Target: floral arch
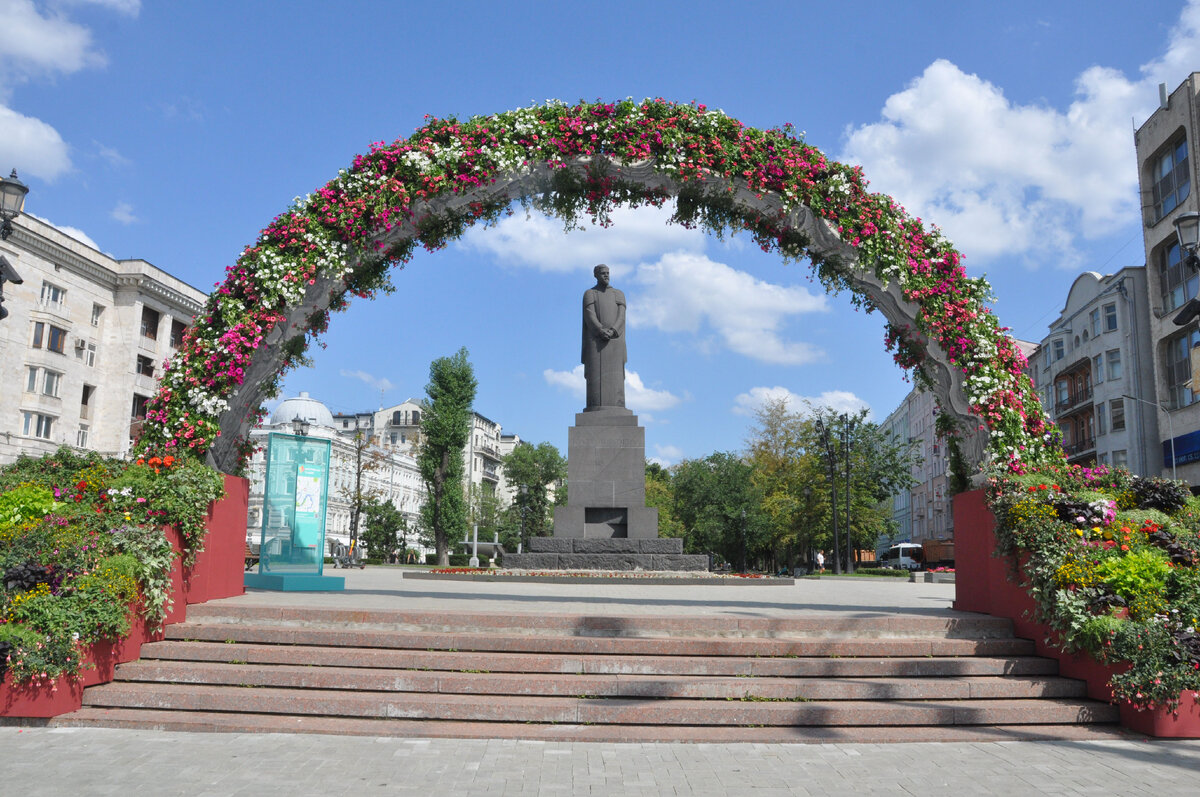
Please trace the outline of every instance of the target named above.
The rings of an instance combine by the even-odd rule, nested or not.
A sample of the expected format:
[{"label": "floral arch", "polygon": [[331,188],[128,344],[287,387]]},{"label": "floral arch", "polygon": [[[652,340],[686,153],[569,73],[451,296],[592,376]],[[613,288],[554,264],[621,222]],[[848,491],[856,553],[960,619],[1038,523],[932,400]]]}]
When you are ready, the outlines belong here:
[{"label": "floral arch", "polygon": [[856,304],[882,312],[888,323],[887,342],[899,364],[937,394],[944,431],[954,434],[968,469],[991,459],[1017,468],[1056,457],[1057,446],[1027,375],[1020,350],[985,305],[991,292],[985,280],[967,278],[961,256],[936,229],[927,229],[886,195],[868,193],[860,169],[831,161],[790,129],[757,130],[699,104],[681,105],[660,100],[550,104],[465,120],[433,119],[407,139],[375,144],[320,190],[300,199],[269,225],[229,269],[166,370],[148,410],[141,450],[201,456],[223,473],[240,472],[249,452],[247,431],[260,420],[262,401],[277,394],[283,373],[303,361],[308,344],[326,328],[330,312],[346,308],[349,295],[368,297],[378,290],[390,291],[389,268],[408,259],[417,246],[437,250],[478,221],[495,221],[516,201],[573,223],[587,215],[605,224],[613,206],[676,202],[673,222],[717,232],[747,230],[764,251],[777,250],[787,261],[807,258],[827,291],[851,290]]}]

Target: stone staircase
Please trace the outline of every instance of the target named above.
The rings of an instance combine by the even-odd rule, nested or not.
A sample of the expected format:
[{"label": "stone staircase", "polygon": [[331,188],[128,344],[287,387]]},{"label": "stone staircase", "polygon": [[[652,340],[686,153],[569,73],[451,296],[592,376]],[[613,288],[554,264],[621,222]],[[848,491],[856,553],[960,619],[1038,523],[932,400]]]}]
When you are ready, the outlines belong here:
[{"label": "stone staircase", "polygon": [[119,666],[114,682],[85,689],[83,709],[51,721],[53,725],[262,732],[277,731],[397,736],[648,742],[940,741],[1108,738],[1116,734],[1117,709],[1085,698],[1083,682],[1058,677],[1056,662],[1035,656],[1032,642],[1012,637],[1010,621],[986,616],[875,615],[866,617],[602,616],[345,610],[200,604],[189,607],[187,622],[169,627],[165,641],[143,645],[141,660]]}]

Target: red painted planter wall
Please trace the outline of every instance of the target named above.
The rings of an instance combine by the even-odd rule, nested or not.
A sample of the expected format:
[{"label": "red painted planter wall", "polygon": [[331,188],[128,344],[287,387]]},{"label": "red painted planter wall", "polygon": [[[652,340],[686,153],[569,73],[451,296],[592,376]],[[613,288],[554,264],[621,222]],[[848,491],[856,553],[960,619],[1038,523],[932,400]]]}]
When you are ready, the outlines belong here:
[{"label": "red painted planter wall", "polygon": [[[995,520],[986,504],[984,491],[980,489],[956,495],[953,500],[956,558],[956,588],[955,609],[978,612],[1011,619],[1017,636],[1034,640],[1040,655],[1058,659],[1061,675],[1087,681],[1089,698],[1111,701],[1113,696],[1109,681],[1122,667],[1098,663],[1091,655],[1066,653],[1049,644],[1055,633],[1046,625],[1036,621],[1036,604],[1019,582],[1021,561],[1009,556],[996,557]],[[1153,736],[1176,738],[1200,738],[1200,707],[1190,694],[1183,696],[1177,718],[1162,709],[1139,711],[1124,703],[1119,704],[1122,726]]]},{"label": "red painted planter wall", "polygon": [[[226,497],[210,506],[204,550],[191,568],[183,569],[178,559],[172,569],[172,594],[175,604],[167,614],[165,624],[184,622],[188,604],[243,594],[245,537],[248,496],[247,479],[225,475]],[[9,673],[0,684],[0,717],[49,718],[81,708],[83,687],[111,681],[116,665],[139,658],[142,643],[163,639],[162,631],[152,632],[143,617],[135,613],[129,635],[122,640],[98,642],[85,649],[85,666],[78,680],[60,678],[49,684],[38,687],[13,685]],[[182,551],[181,537],[175,528],[166,528],[166,534],[176,552]]]}]

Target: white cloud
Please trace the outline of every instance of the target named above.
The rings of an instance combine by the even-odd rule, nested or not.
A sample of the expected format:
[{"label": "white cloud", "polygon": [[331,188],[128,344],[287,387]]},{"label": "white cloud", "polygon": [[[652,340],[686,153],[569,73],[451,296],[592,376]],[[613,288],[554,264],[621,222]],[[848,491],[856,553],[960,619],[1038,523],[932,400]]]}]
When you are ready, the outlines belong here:
[{"label": "white cloud", "polygon": [[538,213],[528,217],[520,210],[491,228],[473,227],[463,237],[461,245],[469,250],[487,253],[506,263],[537,268],[542,271],[589,271],[601,261],[611,266],[614,276],[620,276],[635,265],[671,251],[704,251],[705,234],[666,223],[673,209],[646,207],[634,209],[619,207],[612,211],[613,226],[606,228],[590,225],[564,234],[562,222]]},{"label": "white cloud", "polygon": [[367,372],[360,370],[354,370],[340,369],[339,374],[343,377],[357,379],[363,382],[372,388],[379,391],[391,391],[395,386],[386,378],[377,377]]},{"label": "white cloud", "polygon": [[668,444],[669,445],[654,444],[655,455],[648,458],[649,462],[655,463],[665,468],[669,467],[682,459],[684,454],[683,450],[676,446]]},{"label": "white cloud", "polygon": [[125,202],[118,202],[116,206],[110,211],[110,217],[122,224],[129,225],[138,222],[139,218],[134,214],[132,205]]},{"label": "white cloud", "polygon": [[[671,409],[679,404],[682,399],[666,390],[657,390],[647,387],[637,372],[626,370],[625,390],[626,396],[626,405],[629,409],[637,411],[655,411]],[[586,401],[586,385],[584,377],[584,366],[580,364],[570,371],[558,371],[551,369],[544,370],[543,377],[548,384],[566,390],[569,394],[582,401]]]},{"label": "white cloud", "polygon": [[789,412],[807,413],[810,408],[828,407],[839,413],[855,413],[866,408],[870,418],[870,407],[865,401],[849,391],[836,390],[826,391],[817,396],[801,396],[782,386],[769,387],[759,386],[736,396],[732,412],[737,415],[752,416],[768,402],[785,401]]},{"label": "white cloud", "polygon": [[71,164],[68,147],[58,132],[51,126],[40,120],[23,115],[5,106],[0,104],[0,164],[4,165],[5,171],[15,165],[21,177],[35,177],[49,181],[53,180],[70,170]]},{"label": "white cloud", "polygon": [[891,194],[913,214],[938,224],[965,254],[983,259],[1015,255],[1033,261],[1055,259],[1068,268],[1080,267],[1074,242],[1108,233],[1113,227],[1137,218],[1139,206],[1133,148],[1130,144],[1129,119],[1143,120],[1156,106],[1158,81],[1172,89],[1200,62],[1200,3],[1193,0],[1184,10],[1162,57],[1141,67],[1142,77],[1133,81],[1116,70],[1095,65],[1076,77],[1074,101],[1063,111],[1042,105],[1012,103],[1001,89],[980,76],[963,72],[953,63],[939,58],[902,91],[887,98],[879,121],[848,130],[841,160],[862,165],[875,190]]},{"label": "white cloud", "polygon": [[73,73],[88,68],[103,66],[106,62],[103,54],[94,48],[90,30],[68,19],[60,13],[53,13],[43,16],[31,0],[0,0],[0,19],[5,20],[0,27],[0,96],[11,90],[14,84],[24,82],[31,78]]},{"label": "white cloud", "polygon": [[57,224],[47,219],[33,214],[29,214],[33,217],[55,228],[62,233],[71,237],[98,251],[102,251],[97,243],[82,231],[76,228]]},{"label": "white cloud", "polygon": [[652,327],[668,332],[701,333],[706,327],[712,329],[727,348],[739,354],[768,363],[798,365],[820,360],[824,352],[809,343],[784,340],[779,329],[789,316],[827,310],[826,298],[802,288],[782,286],[764,281],[698,254],[677,252],[664,255],[656,264],[640,266],[633,280],[645,290],[631,305],[629,320],[631,326]]}]

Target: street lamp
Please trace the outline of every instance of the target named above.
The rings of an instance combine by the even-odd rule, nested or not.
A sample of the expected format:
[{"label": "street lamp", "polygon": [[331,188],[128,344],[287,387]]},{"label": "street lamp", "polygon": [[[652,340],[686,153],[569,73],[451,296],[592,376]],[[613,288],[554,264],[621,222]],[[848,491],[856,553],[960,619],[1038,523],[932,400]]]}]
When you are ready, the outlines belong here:
[{"label": "street lamp", "polygon": [[17,173],[14,167],[9,178],[0,178],[0,220],[0,240],[7,240],[13,231],[11,221],[17,217],[23,210],[24,200],[29,188],[17,178]]},{"label": "street lamp", "polygon": [[[1174,223],[1178,242],[1181,252],[1181,259],[1185,267],[1194,270],[1200,269],[1200,258],[1197,254],[1197,249],[1200,244],[1200,212],[1192,212],[1180,213],[1175,218]],[[1172,321],[1177,326],[1184,326],[1200,315],[1200,302],[1195,298],[1191,298]]]},{"label": "street lamp", "polygon": [[1173,433],[1173,420],[1169,410],[1156,403],[1147,401],[1128,394],[1122,394],[1123,397],[1145,404],[1147,404],[1163,411],[1168,422],[1168,432],[1171,442],[1171,458],[1172,480],[1177,479],[1176,470],[1175,437]]},{"label": "street lamp", "polygon": [[838,498],[838,492],[836,484],[836,467],[830,437],[830,431],[822,419],[818,418],[815,423],[815,427],[825,449],[827,469],[829,473],[831,493],[832,493],[831,507],[833,526],[833,562],[835,574],[841,574],[840,555],[840,540],[838,526],[838,514],[837,510]]},{"label": "street lamp", "polygon": [[310,423],[306,420],[302,418],[297,414],[294,418],[291,423],[293,431],[296,436],[307,436],[310,429]]},{"label": "street lamp", "polygon": [[854,569],[853,548],[851,529],[851,451],[853,443],[853,433],[857,423],[857,418],[851,418],[844,413],[840,416],[843,423],[843,443],[845,459],[846,493],[845,535],[846,539],[847,573],[852,573]]}]

